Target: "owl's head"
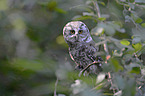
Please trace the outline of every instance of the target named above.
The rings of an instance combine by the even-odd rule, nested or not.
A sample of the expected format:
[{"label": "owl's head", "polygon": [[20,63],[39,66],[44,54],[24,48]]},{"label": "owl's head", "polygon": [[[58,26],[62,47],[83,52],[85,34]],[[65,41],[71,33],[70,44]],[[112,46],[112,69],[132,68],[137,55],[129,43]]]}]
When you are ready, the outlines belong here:
[{"label": "owl's head", "polygon": [[67,23],[63,29],[63,34],[64,38],[67,43],[69,42],[73,43],[82,42],[90,42],[92,39],[90,35],[90,33],[87,27],[83,22],[79,21],[74,21]]}]

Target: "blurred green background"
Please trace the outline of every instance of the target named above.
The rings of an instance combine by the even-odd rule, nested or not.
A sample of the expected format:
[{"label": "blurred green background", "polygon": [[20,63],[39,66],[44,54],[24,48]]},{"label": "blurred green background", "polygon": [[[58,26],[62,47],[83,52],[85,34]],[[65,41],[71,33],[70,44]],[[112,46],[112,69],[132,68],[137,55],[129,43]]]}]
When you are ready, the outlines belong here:
[{"label": "blurred green background", "polygon": [[[85,3],[85,0],[0,0],[0,96],[52,96],[55,88],[56,76],[62,73],[66,73],[59,69],[72,70],[72,65],[67,61],[70,61],[70,58],[68,58],[68,46],[66,45],[62,36],[62,29],[65,24],[72,19],[73,16],[80,13],[83,10],[73,9],[73,5],[74,6]],[[68,94],[69,90],[66,85],[62,85],[58,91],[62,91],[62,93]],[[63,78],[61,79],[66,78],[63,76],[59,76]]]}]

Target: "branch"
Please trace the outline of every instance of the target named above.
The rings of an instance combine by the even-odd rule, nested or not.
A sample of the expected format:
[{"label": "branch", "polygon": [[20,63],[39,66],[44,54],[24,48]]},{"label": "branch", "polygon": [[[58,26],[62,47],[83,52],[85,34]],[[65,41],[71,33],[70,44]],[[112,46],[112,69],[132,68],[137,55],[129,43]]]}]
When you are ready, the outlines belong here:
[{"label": "branch", "polygon": [[80,77],[89,67],[93,65],[100,64],[103,62],[101,61],[96,61],[92,63],[87,66],[82,70],[80,71],[79,76]]},{"label": "branch", "polygon": [[[106,41],[105,43],[104,41],[104,51],[106,52],[106,58],[105,62],[107,65],[107,61],[111,56],[110,57],[109,53],[106,39],[106,35],[104,33],[104,40],[105,42]],[[99,18],[101,17],[100,9],[98,4],[96,0],[96,2],[93,1],[93,3],[95,7]],[[111,84],[112,85],[113,85],[112,78],[111,79],[111,74],[112,73],[108,72],[109,79],[108,80]],[[115,89],[113,87],[113,93],[115,93]]]},{"label": "branch", "polygon": [[58,76],[57,79],[55,83],[55,85],[54,96],[57,96],[56,93],[57,86],[58,82]]},{"label": "branch", "polygon": [[96,2],[93,0],[92,1],[96,9],[97,14],[100,19],[101,15],[100,10],[97,0],[96,1]]}]

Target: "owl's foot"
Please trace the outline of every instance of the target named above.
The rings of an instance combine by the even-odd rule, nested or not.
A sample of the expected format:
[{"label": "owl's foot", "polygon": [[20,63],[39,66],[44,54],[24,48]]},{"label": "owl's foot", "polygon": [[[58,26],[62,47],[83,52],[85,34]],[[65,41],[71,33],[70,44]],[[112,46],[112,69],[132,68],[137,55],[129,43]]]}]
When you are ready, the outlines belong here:
[{"label": "owl's foot", "polygon": [[84,68],[84,69],[80,71],[79,76],[79,77],[83,74],[84,74],[85,71],[91,66],[95,64],[96,63],[92,63],[90,64]]},{"label": "owl's foot", "polygon": [[94,62],[85,67],[84,69],[80,71],[79,76],[80,77],[83,73],[84,75],[84,73],[90,66],[98,64],[100,64],[97,66],[101,67],[101,63],[103,62],[98,61],[94,61]]}]

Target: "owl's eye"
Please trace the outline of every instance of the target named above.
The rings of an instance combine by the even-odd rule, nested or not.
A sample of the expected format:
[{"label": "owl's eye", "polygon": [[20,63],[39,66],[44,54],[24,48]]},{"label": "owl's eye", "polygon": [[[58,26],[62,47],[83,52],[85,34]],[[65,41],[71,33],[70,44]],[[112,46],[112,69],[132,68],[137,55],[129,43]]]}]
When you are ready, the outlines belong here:
[{"label": "owl's eye", "polygon": [[83,32],[83,30],[79,30],[79,34],[82,34]]},{"label": "owl's eye", "polygon": [[74,30],[70,30],[70,31],[71,34],[75,34],[75,31]]}]

